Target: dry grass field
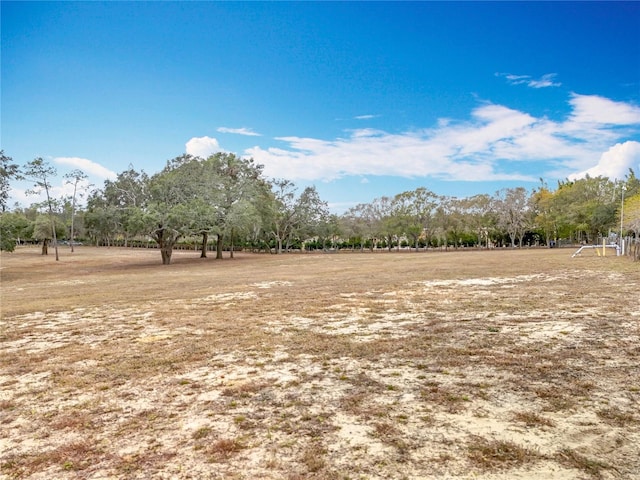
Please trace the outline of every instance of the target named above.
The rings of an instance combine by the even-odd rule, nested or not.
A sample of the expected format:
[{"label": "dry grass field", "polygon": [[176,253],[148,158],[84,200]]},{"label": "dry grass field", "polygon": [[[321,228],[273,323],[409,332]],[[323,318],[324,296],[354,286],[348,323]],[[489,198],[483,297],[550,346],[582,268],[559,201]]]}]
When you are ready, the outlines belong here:
[{"label": "dry grass field", "polygon": [[0,478],[61,479],[621,479],[640,479],[640,266],[622,258],[585,255],[571,259],[572,250],[553,250],[255,255],[238,253],[234,260],[199,259],[196,252],[175,252],[172,266],[161,266],[159,251],[78,247],[73,254],[62,248],[60,263],[31,247],[1,256],[2,312],[0,323]]}]

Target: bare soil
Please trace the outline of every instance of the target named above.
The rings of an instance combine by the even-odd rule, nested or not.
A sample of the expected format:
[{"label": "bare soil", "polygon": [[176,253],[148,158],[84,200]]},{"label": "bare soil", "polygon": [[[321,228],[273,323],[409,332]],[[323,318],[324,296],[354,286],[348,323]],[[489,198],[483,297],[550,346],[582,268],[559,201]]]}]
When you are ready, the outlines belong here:
[{"label": "bare soil", "polygon": [[77,247],[73,254],[63,248],[59,262],[31,247],[1,256],[0,385],[0,478],[59,479],[548,479],[639,479],[640,475],[640,267],[624,258],[588,254],[571,259],[572,250],[544,250],[256,255],[239,253],[234,260],[198,259],[198,252],[175,252],[172,265],[162,267],[158,250]]}]

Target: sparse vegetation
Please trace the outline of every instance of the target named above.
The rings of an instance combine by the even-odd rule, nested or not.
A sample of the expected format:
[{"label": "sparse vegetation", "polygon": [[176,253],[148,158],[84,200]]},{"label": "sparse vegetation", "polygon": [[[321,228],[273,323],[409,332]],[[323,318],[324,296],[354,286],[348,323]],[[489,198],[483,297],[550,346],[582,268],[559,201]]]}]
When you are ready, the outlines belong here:
[{"label": "sparse vegetation", "polygon": [[474,465],[483,470],[488,471],[507,469],[517,467],[526,463],[535,461],[539,456],[535,451],[521,446],[512,441],[502,440],[491,440],[478,436],[472,436],[467,444],[467,449],[469,458]]},{"label": "sparse vegetation", "polygon": [[222,438],[217,440],[216,440],[204,449],[205,452],[210,455],[213,461],[222,461],[227,459],[234,454],[242,450],[247,447],[242,440],[237,438]]},{"label": "sparse vegetation", "polygon": [[531,427],[544,426],[551,427],[555,426],[555,422],[535,412],[529,411],[520,411],[518,412],[514,412],[513,417],[516,421],[523,423],[527,426]]},{"label": "sparse vegetation", "polygon": [[618,407],[609,407],[597,411],[597,415],[607,423],[619,427],[627,427],[639,422],[638,418],[630,412],[624,411]]},{"label": "sparse vegetation", "polygon": [[556,457],[561,464],[578,469],[587,473],[596,478],[602,478],[602,471],[613,468],[611,466],[601,460],[590,458],[575,451],[569,448],[563,448],[557,453]]}]

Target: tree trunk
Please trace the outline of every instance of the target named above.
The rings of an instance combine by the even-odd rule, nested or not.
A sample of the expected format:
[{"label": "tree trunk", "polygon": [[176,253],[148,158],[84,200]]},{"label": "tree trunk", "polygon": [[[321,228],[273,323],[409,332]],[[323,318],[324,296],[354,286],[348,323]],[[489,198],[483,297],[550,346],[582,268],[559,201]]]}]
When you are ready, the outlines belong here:
[{"label": "tree trunk", "polygon": [[59,261],[59,258],[58,245],[56,233],[54,228],[53,235],[53,240],[55,255],[56,261]]},{"label": "tree trunk", "polygon": [[41,254],[44,255],[48,255],[48,239],[44,239],[43,242]]},{"label": "tree trunk", "polygon": [[172,252],[172,247],[170,246],[164,245],[160,247],[162,262],[163,265],[169,265],[171,260]]},{"label": "tree trunk", "polygon": [[174,237],[173,235],[170,235],[169,238],[165,238],[165,231],[163,228],[159,228],[155,233],[154,238],[160,250],[163,265],[170,265],[173,247],[179,236]]},{"label": "tree trunk", "polygon": [[220,234],[217,235],[216,250],[216,259],[223,259],[223,253],[222,255],[223,245],[223,236]]},{"label": "tree trunk", "polygon": [[72,208],[71,224],[70,237],[70,249],[71,253],[74,253],[74,233],[75,235],[74,228],[74,224],[75,204],[75,195],[74,197],[74,205]]},{"label": "tree trunk", "polygon": [[200,258],[207,258],[207,250],[208,236],[208,232],[203,232],[202,235],[202,240],[201,253]]}]

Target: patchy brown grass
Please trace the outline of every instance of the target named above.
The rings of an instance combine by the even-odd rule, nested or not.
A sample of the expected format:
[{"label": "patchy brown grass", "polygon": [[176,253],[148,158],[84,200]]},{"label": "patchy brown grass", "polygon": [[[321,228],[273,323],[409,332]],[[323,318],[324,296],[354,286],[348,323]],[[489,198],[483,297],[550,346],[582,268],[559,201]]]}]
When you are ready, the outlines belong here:
[{"label": "patchy brown grass", "polygon": [[203,449],[210,456],[210,460],[219,462],[227,460],[228,458],[247,447],[241,439],[235,438],[221,438],[214,441]]},{"label": "patchy brown grass", "polygon": [[158,251],[81,247],[73,254],[62,250],[60,263],[30,247],[1,256],[0,384],[0,478],[243,478],[250,479],[525,478],[538,479],[633,478],[640,469],[640,418],[640,312],[637,301],[640,272],[638,265],[617,257],[570,257],[572,250],[551,250],[259,255],[237,254],[234,260],[199,259],[196,252],[175,252],[173,265],[161,266]]},{"label": "patchy brown grass", "polygon": [[472,436],[467,444],[468,457],[474,465],[484,471],[493,471],[518,467],[526,463],[535,461],[539,456],[536,452],[532,450],[519,445],[512,441],[502,440],[491,440],[478,436]]},{"label": "patchy brown grass", "polygon": [[527,427],[535,427],[540,426],[553,427],[555,426],[555,422],[535,412],[529,411],[521,411],[517,412],[514,412],[513,415],[514,420],[520,422],[524,423]]},{"label": "patchy brown grass", "polygon": [[612,466],[601,460],[585,456],[569,448],[563,448],[557,453],[556,457],[559,461],[563,465],[578,469],[586,473],[595,478],[603,478],[603,471],[609,470],[613,468]]}]

